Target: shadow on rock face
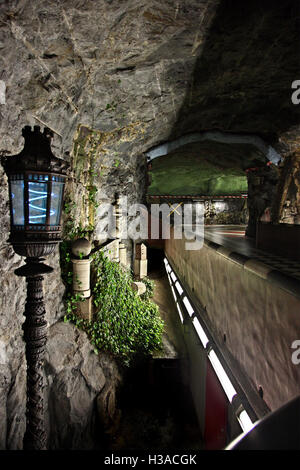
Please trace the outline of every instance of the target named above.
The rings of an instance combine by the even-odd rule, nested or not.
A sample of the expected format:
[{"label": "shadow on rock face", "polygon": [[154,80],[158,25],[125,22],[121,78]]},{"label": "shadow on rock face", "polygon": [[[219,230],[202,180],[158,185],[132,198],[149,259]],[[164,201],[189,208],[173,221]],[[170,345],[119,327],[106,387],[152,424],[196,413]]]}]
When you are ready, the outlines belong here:
[{"label": "shadow on rock face", "polygon": [[219,129],[225,131],[251,133],[263,136],[271,142],[293,126],[300,124],[300,107],[294,106],[291,100],[293,81],[299,78],[299,60],[300,44],[298,39],[300,30],[299,18],[300,6],[298,0],[271,1],[267,0],[222,0],[220,4],[204,43],[199,47],[192,78],[184,101],[170,136],[170,140],[184,134],[211,129]]}]

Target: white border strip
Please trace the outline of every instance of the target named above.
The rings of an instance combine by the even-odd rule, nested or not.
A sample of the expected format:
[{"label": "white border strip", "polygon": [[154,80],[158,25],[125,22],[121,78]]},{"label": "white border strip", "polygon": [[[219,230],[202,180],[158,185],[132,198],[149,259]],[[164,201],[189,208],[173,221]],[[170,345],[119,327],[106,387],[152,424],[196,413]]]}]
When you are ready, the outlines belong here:
[{"label": "white border strip", "polygon": [[196,331],[202,344],[205,349],[207,345],[209,341],[209,340],[204,331],[197,317],[195,317],[192,321]]},{"label": "white border strip", "polygon": [[[221,363],[213,347],[208,353],[208,357],[226,395],[230,403],[232,403],[233,399],[237,394],[235,389]],[[175,291],[172,284],[172,279],[180,296],[184,292],[182,287],[172,269],[166,258],[164,258],[164,261],[172,293],[175,300],[179,316],[182,324],[184,321],[184,317],[181,311]],[[248,432],[255,427],[256,423],[253,423],[246,410],[242,409],[238,415],[236,416],[243,432]],[[192,323],[199,338],[205,350],[209,342],[209,340],[198,318],[194,316]],[[194,310],[186,294],[183,298],[183,302],[190,317],[194,314]]]}]

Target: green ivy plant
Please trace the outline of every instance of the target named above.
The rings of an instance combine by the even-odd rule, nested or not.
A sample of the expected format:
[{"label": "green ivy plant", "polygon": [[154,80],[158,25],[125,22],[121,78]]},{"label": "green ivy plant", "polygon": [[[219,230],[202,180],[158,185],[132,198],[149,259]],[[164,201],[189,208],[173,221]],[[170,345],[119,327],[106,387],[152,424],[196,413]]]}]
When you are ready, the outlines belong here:
[{"label": "green ivy plant", "polygon": [[87,186],[88,194],[88,199],[90,203],[94,205],[94,207],[98,207],[99,205],[96,200],[96,195],[98,191],[97,187],[95,185],[91,184],[92,185]]},{"label": "green ivy plant", "polygon": [[59,248],[60,252],[60,259],[61,275],[68,291],[71,288],[73,280],[73,272],[71,260],[71,241],[67,241],[65,240],[60,244]]},{"label": "green ivy plant", "polygon": [[154,292],[154,288],[155,284],[153,280],[152,280],[147,277],[146,277],[142,279],[142,282],[145,284],[146,288],[146,292],[141,295],[141,299],[145,300],[149,300],[152,296],[153,297]]},{"label": "green ivy plant", "polygon": [[113,101],[114,102],[110,103],[107,104],[105,109],[107,110],[114,111],[115,111],[117,106],[118,106],[118,103]]},{"label": "green ivy plant", "polygon": [[149,300],[154,287],[150,280],[143,281],[148,284],[148,294],[142,298],[131,288],[132,276],[130,272],[125,270],[117,263],[111,261],[99,250],[93,254],[92,273],[92,291],[95,310],[93,321],[79,319],[75,312],[76,300],[74,296],[67,299],[67,313],[64,318],[65,321],[70,321],[87,333],[96,353],[103,351],[110,353],[124,364],[129,365],[132,360],[138,356],[148,355],[152,352],[161,348],[164,324],[156,304]]},{"label": "green ivy plant", "polygon": [[72,201],[68,198],[67,198],[64,203],[64,211],[67,215],[71,213],[71,212],[76,206],[75,202]]},{"label": "green ivy plant", "polygon": [[84,237],[89,238],[93,232],[94,230],[94,225],[90,224],[83,226],[81,223],[77,224],[74,216],[72,216],[65,222],[64,229],[64,235],[66,239],[70,241],[78,238],[82,238]]}]

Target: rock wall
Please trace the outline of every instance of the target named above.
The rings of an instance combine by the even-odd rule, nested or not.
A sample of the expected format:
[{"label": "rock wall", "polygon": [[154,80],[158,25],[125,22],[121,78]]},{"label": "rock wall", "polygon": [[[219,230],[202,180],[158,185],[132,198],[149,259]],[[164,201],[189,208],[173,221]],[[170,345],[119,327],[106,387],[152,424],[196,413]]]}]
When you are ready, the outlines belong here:
[{"label": "rock wall", "polygon": [[49,329],[49,335],[45,365],[46,386],[46,403],[48,404],[46,412],[49,432],[48,449],[82,449],[87,450],[104,448],[102,438],[116,420],[118,411],[116,403],[116,391],[120,384],[121,378],[116,364],[106,355],[102,354],[98,356],[94,352],[84,333],[68,323],[58,322]]},{"label": "rock wall", "polygon": [[298,152],[295,152],[288,156],[287,156],[281,164],[279,170],[279,180],[275,198],[272,206],[273,216],[273,220],[275,223],[298,224],[300,223],[300,156]]},{"label": "rock wall", "polygon": [[256,238],[256,225],[259,220],[271,221],[273,204],[276,197],[278,180],[278,168],[274,165],[267,165],[247,172],[248,180],[248,202],[249,216],[248,225],[246,231],[246,235],[249,237]]},{"label": "rock wall", "polygon": [[208,225],[227,225],[246,224],[248,220],[248,216],[247,199],[223,199],[225,200],[215,201],[207,200],[204,204],[204,223]]},{"label": "rock wall", "polygon": [[[158,142],[167,139],[183,99],[197,50],[205,34],[217,2],[190,0],[179,4],[169,1],[163,4],[156,0],[144,3],[139,0],[121,2],[117,1],[68,0],[54,4],[50,0],[22,1],[9,0],[0,4],[0,75],[1,85],[0,108],[0,155],[18,154],[24,145],[20,130],[26,125],[47,126],[55,132],[52,147],[53,153],[70,161],[73,167],[73,178],[68,182],[64,215],[64,228],[66,236],[80,225],[86,229],[92,228],[90,237],[97,238],[97,205],[103,201],[113,202],[116,191],[128,197],[128,203],[143,202],[146,176],[146,159],[143,152]],[[49,334],[46,395],[49,405],[50,447],[91,447],[95,400],[100,392],[106,397],[99,406],[104,416],[108,405],[103,404],[107,399],[111,409],[117,373],[112,362],[103,358],[95,359],[90,351],[86,338],[57,322],[63,313],[62,299],[64,291],[59,268],[59,250],[46,261],[56,269],[45,280],[45,297]],[[25,282],[15,276],[13,271],[24,262],[7,244],[9,226],[7,180],[0,165],[0,247],[2,259],[0,268],[2,288],[0,326],[0,449],[21,449],[25,423],[25,375],[24,346],[21,326],[24,320]],[[199,21],[205,20],[205,26],[199,26]],[[129,259],[131,245],[128,241]]]}]

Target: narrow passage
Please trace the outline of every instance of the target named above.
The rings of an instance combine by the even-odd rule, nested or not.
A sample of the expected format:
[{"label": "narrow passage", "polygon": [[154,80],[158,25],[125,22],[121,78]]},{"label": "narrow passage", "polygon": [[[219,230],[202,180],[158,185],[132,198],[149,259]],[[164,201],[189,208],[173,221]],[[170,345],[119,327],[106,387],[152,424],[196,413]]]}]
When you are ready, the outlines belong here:
[{"label": "narrow passage", "polygon": [[108,444],[109,450],[116,451],[135,450],[144,451],[161,449],[171,452],[190,449],[198,450],[203,448],[202,440],[188,387],[183,382],[181,373],[182,361],[184,357],[184,344],[180,334],[180,324],[177,319],[176,308],[164,269],[163,262],[163,252],[149,249],[148,253],[149,263],[149,277],[155,281],[154,300],[159,307],[161,315],[165,322],[165,330],[163,342],[163,351],[156,354],[151,358],[141,362],[134,367],[128,370],[119,400],[121,415],[119,425],[114,435],[110,437]]}]

